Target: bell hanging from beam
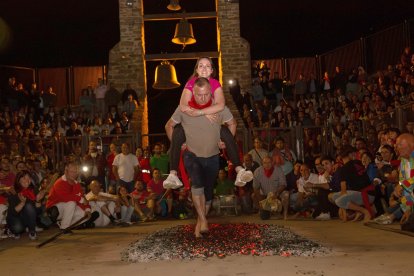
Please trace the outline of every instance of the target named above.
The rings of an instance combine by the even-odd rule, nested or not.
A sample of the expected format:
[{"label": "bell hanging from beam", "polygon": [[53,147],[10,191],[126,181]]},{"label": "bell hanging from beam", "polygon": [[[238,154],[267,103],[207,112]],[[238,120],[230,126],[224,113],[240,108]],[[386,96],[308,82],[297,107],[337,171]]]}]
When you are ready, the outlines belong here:
[{"label": "bell hanging from beam", "polygon": [[173,11],[177,11],[181,9],[181,6],[179,4],[179,0],[170,0],[170,4],[167,7],[167,9]]},{"label": "bell hanging from beam", "polygon": [[175,34],[173,39],[172,40],[173,43],[178,44],[187,45],[196,43],[196,39],[194,37],[193,33],[192,24],[188,22],[185,18],[182,18],[179,23],[176,24]]},{"label": "bell hanging from beam", "polygon": [[164,90],[177,88],[181,85],[178,81],[177,79],[175,67],[167,61],[162,61],[161,64],[156,67],[155,76],[155,81],[153,85],[151,86],[155,89],[162,89]]}]

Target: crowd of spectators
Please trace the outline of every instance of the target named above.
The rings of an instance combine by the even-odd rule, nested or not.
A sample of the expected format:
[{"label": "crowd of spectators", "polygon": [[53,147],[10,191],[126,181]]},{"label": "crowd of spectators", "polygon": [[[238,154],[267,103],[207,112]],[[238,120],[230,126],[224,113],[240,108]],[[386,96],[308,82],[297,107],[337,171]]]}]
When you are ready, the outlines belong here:
[{"label": "crowd of spectators", "polygon": [[[277,72],[274,80],[269,80],[265,69],[259,67],[251,92],[232,93],[248,129],[276,128],[274,144],[264,146],[260,132],[254,132],[254,147],[243,155],[243,166],[254,173],[254,180],[241,187],[235,187],[231,165],[223,155],[215,193],[214,211],[220,213],[221,201],[234,201],[235,207],[246,214],[259,213],[264,220],[272,214],[282,212],[285,219],[290,215],[311,217],[323,220],[338,216],[343,220],[376,219],[380,223],[389,223],[402,217],[404,212],[396,202],[400,202],[401,194],[397,189],[399,169],[398,153],[393,150],[401,133],[414,131],[409,123],[405,129],[399,129],[384,123],[376,125],[374,119],[393,112],[399,107],[414,100],[414,61],[408,48],[404,50],[400,63],[368,77],[362,66],[345,75],[338,66],[332,78],[327,71],[320,82],[310,75],[308,79],[299,72],[298,80],[293,84],[279,78]],[[89,219],[81,227],[100,227],[112,224],[126,226],[138,221],[143,222],[164,218],[186,218],[193,215],[188,189],[165,190],[161,182],[170,169],[166,145],[159,143],[147,148],[137,147],[110,134],[129,134],[130,122],[139,106],[137,94],[129,85],[122,94],[112,84],[107,87],[101,79],[97,86],[84,89],[80,98],[80,107],[76,110],[64,107],[59,110],[55,107],[56,95],[51,87],[44,93],[37,90],[36,84],[32,84],[30,93],[12,77],[1,93],[0,128],[0,223],[2,237],[11,236],[18,238],[27,229],[30,239],[36,239],[37,232],[58,222],[59,227],[64,230],[73,222],[87,214]],[[304,129],[304,160],[299,160],[295,151],[284,138],[277,135],[279,130],[297,126],[309,127]],[[329,156],[323,153],[321,147],[321,133],[310,127],[328,127],[333,149]],[[85,152],[77,138],[84,137],[109,137],[105,141],[91,139]],[[56,144],[63,148],[64,158],[62,164],[58,163]],[[61,195],[66,186],[77,193]],[[412,113],[406,116],[411,123]],[[74,201],[74,204],[60,204]]]}]

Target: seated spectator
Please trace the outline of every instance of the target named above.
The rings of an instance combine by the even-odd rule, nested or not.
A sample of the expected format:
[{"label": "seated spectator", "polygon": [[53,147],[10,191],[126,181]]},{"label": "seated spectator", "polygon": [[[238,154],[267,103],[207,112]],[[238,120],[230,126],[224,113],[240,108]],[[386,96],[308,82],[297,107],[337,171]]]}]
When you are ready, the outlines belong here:
[{"label": "seated spectator", "polygon": [[155,195],[156,205],[156,210],[155,208],[156,213],[162,215],[160,216],[165,216],[172,217],[172,204],[173,202],[172,197],[172,193],[171,189],[166,190],[163,186],[163,179],[161,175],[161,171],[157,168],[153,168],[152,174],[153,178],[148,182],[147,187],[147,191]]},{"label": "seated spectator", "polygon": [[7,223],[9,228],[14,235],[15,239],[19,239],[21,234],[25,232],[27,226],[29,235],[30,240],[37,240],[36,225],[37,215],[39,211],[37,208],[41,205],[37,202],[40,200],[40,196],[36,196],[32,184],[32,180],[28,171],[23,171],[17,174],[14,186],[15,193],[9,196],[8,201]]},{"label": "seated spectator", "polygon": [[155,218],[155,201],[156,195],[151,193],[146,189],[145,189],[143,181],[139,180],[138,179],[135,183],[135,189],[131,194],[132,197],[134,201],[135,212],[140,216],[141,221],[154,220]]},{"label": "seated spectator", "polygon": [[[283,207],[283,213],[284,219],[287,219],[289,199],[289,192],[285,190],[286,188],[286,179],[281,168],[273,165],[272,160],[268,155],[263,158],[263,165],[256,169],[254,173],[253,185],[254,191],[254,200],[259,207],[259,201],[266,199],[269,193],[273,193],[272,196],[276,199],[280,199]],[[271,214],[268,210],[260,209],[261,219],[269,219]]]},{"label": "seated spectator", "polygon": [[[242,187],[237,187],[237,192],[241,203],[242,211],[246,213],[251,213],[254,209],[258,210],[260,206],[257,206],[253,207],[252,197],[253,195],[253,180],[251,181],[246,183],[246,185]],[[245,170],[254,173],[255,170],[260,166],[257,162],[253,161],[252,155],[248,154],[248,153],[243,156],[243,163],[242,165]]]},{"label": "seated spectator", "polygon": [[130,225],[132,224],[131,220],[133,212],[134,212],[134,201],[128,192],[126,188],[126,187],[121,185],[118,189],[118,195],[120,207],[121,218],[121,222]]},{"label": "seated spectator", "polygon": [[115,211],[116,203],[118,200],[117,196],[107,193],[101,192],[101,184],[96,180],[92,180],[89,185],[90,192],[84,196],[89,203],[92,212],[98,212],[99,216],[94,222],[95,226],[100,227],[104,227],[110,224],[110,223],[114,224],[118,222],[115,217]]},{"label": "seated spectator", "polygon": [[345,222],[347,219],[346,210],[352,210],[357,212],[355,219],[356,221],[363,216],[365,221],[369,221],[374,215],[371,209],[371,205],[374,201],[374,188],[371,183],[363,165],[359,160],[355,160],[355,154],[356,150],[351,146],[346,146],[339,152],[344,165],[340,169],[341,191],[333,194],[332,198],[340,209],[339,217]]},{"label": "seated spectator", "polygon": [[235,185],[234,187],[234,182],[227,178],[227,174],[225,170],[224,169],[220,169],[222,170],[219,170],[218,177],[215,188],[214,193],[215,196],[228,195],[233,195],[234,193]]},{"label": "seated spectator", "polygon": [[301,176],[297,181],[297,186],[298,192],[290,195],[290,206],[296,213],[297,217],[301,212],[308,211],[313,207],[317,206],[316,195],[316,190],[313,188],[317,185],[319,185],[319,177],[316,173],[311,173],[308,164],[302,164],[300,168],[300,172]]},{"label": "seated spectator", "polygon": [[[50,191],[46,205],[47,210],[53,222],[58,222],[60,229],[64,230],[83,217],[91,212],[90,207],[84,197],[82,188],[80,184],[77,180],[79,175],[79,167],[77,163],[68,163],[65,167],[65,171],[63,176],[57,179]],[[92,226],[93,221],[87,221],[87,226]]]}]

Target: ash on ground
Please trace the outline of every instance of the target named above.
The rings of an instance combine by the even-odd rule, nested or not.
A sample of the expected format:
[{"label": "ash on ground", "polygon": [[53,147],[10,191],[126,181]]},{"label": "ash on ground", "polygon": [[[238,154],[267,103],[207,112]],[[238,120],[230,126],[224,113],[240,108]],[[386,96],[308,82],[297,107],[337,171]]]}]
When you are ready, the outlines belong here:
[{"label": "ash on ground", "polygon": [[264,224],[240,223],[242,224],[210,224],[208,234],[204,234],[202,238],[195,239],[194,234],[194,225],[181,225],[161,230],[153,233],[143,239],[133,243],[121,253],[121,260],[128,262],[144,262],[179,259],[184,260],[190,260],[196,258],[207,258],[215,256],[221,258],[231,255],[240,255],[271,256],[275,255],[287,257],[292,256],[317,256],[329,254],[330,250],[316,243],[294,233],[290,230],[281,226]]}]

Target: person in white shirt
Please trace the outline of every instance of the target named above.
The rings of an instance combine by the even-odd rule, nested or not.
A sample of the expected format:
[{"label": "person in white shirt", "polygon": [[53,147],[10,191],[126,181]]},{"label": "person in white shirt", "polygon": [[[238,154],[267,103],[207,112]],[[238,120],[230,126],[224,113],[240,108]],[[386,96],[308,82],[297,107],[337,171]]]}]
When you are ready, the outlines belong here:
[{"label": "person in white shirt", "polygon": [[96,211],[99,213],[99,217],[94,221],[96,227],[104,227],[112,223],[114,224],[118,222],[115,217],[115,211],[116,203],[118,199],[116,195],[108,194],[110,193],[105,193],[101,191],[101,184],[96,180],[92,180],[89,186],[90,191],[85,197],[89,203],[92,212]]},{"label": "person in white shirt", "polygon": [[297,180],[297,184],[298,192],[291,195],[290,198],[290,205],[293,210],[299,213],[308,209],[317,204],[316,197],[316,190],[308,188],[309,183],[315,184],[319,184],[319,177],[316,173],[311,173],[308,164],[302,164],[300,170],[301,177]]},{"label": "person in white shirt", "polygon": [[113,164],[112,170],[115,177],[117,181],[117,186],[125,186],[129,194],[134,190],[134,181],[138,175],[139,169],[139,165],[138,160],[134,154],[130,153],[130,147],[128,143],[123,143],[121,147],[121,153],[116,155],[114,159]]}]

